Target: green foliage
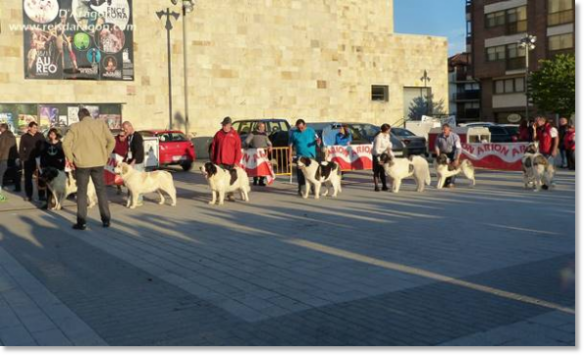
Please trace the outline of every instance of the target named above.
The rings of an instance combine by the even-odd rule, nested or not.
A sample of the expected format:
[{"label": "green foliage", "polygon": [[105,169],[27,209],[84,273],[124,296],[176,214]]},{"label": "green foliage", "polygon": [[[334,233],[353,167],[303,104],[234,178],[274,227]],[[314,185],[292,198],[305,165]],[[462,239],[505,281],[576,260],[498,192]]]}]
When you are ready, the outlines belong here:
[{"label": "green foliage", "polygon": [[413,100],[410,105],[409,110],[409,120],[420,121],[423,115],[427,115],[431,116],[436,115],[445,114],[444,101],[435,102],[433,98],[433,94],[430,94],[424,97],[418,97]]},{"label": "green foliage", "polygon": [[556,114],[568,117],[575,113],[575,56],[565,54],[556,56],[555,60],[544,60],[540,61],[540,69],[532,74],[530,78],[531,94],[534,103],[542,112]]}]

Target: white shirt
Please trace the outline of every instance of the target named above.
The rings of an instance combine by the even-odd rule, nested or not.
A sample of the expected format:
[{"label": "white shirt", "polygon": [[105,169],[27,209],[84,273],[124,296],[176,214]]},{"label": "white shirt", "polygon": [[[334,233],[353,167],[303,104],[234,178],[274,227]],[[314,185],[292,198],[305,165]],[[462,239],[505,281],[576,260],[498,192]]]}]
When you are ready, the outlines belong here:
[{"label": "white shirt", "polygon": [[559,135],[559,133],[557,129],[558,128],[552,127],[550,129],[550,135],[552,139],[554,139],[558,137]]},{"label": "white shirt", "polygon": [[376,136],[376,137],[373,144],[373,155],[378,156],[386,153],[387,154],[391,156],[394,156],[392,150],[392,143],[390,139],[390,134],[386,133],[381,133]]}]

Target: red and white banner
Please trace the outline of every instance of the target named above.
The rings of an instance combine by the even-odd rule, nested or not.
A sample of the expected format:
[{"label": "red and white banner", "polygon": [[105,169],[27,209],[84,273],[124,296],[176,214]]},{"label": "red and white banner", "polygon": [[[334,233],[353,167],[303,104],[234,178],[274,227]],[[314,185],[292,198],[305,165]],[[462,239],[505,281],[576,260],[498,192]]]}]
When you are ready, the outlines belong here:
[{"label": "red and white banner", "polygon": [[481,168],[498,170],[521,171],[522,169],[522,158],[529,143],[477,143],[471,144],[467,143],[463,143],[462,146],[463,151],[462,156],[472,161],[475,167]]},{"label": "red and white banner", "polygon": [[241,165],[246,172],[249,177],[267,177],[267,184],[272,184],[276,177],[271,164],[270,159],[269,161],[267,150],[263,149],[243,149],[242,151],[243,155],[242,156]]},{"label": "red and white banner", "polygon": [[106,185],[123,185],[123,180],[119,175],[115,174],[114,170],[118,163],[123,161],[123,157],[116,154],[112,154],[107,163],[104,170],[104,177]]},{"label": "red and white banner", "polygon": [[371,170],[373,166],[372,159],[372,144],[365,144],[363,145],[337,146],[328,146],[326,149],[326,161],[336,162],[340,167],[342,171]]}]

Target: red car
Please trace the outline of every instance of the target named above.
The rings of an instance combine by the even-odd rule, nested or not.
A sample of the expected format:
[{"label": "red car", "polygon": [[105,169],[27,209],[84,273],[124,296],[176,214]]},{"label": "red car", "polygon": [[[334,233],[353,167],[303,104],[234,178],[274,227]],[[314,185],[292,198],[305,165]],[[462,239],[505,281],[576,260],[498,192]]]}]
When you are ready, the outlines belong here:
[{"label": "red car", "polygon": [[139,133],[144,137],[157,137],[159,141],[159,167],[171,165],[180,165],[185,171],[189,171],[191,169],[196,158],[194,146],[192,142],[187,138],[183,132],[176,130],[144,130]]}]

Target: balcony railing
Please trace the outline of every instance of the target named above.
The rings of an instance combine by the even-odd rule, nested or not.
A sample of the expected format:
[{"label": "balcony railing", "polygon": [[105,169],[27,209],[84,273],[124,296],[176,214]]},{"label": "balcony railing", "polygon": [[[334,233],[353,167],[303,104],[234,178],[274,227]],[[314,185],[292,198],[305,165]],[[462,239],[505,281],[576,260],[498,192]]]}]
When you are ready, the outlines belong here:
[{"label": "balcony railing", "polygon": [[460,110],[460,108],[457,112],[457,117],[459,120],[462,119],[476,119],[480,118],[480,109],[470,109]]},{"label": "balcony railing", "polygon": [[469,90],[462,92],[458,93],[454,93],[452,97],[454,101],[472,101],[479,100],[480,98],[480,90]]},{"label": "balcony railing", "polygon": [[526,65],[525,57],[519,57],[515,58],[510,58],[506,60],[506,69],[507,71],[525,69]]},{"label": "balcony railing", "polygon": [[548,26],[554,26],[569,23],[574,22],[574,10],[572,9],[555,13],[552,13],[548,15]]}]

